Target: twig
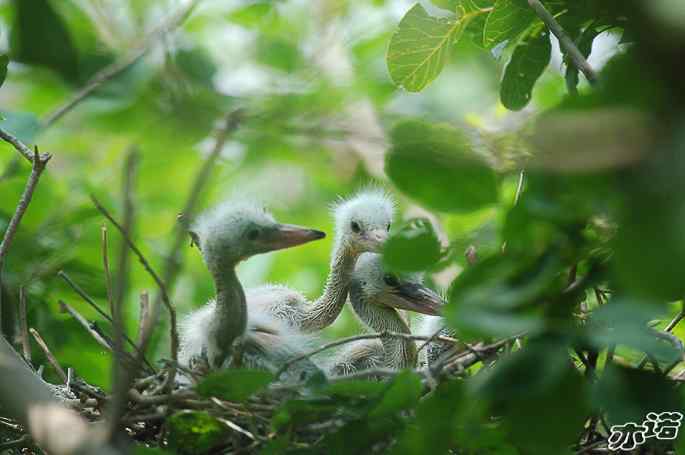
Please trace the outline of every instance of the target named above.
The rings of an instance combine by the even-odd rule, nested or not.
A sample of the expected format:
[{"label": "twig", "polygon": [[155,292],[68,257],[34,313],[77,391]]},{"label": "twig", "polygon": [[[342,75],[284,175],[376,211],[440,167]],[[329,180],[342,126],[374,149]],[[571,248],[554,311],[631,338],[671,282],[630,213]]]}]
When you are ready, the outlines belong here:
[{"label": "twig", "polygon": [[11,144],[29,163],[33,163],[34,159],[34,151],[33,151],[12,134],[0,127],[0,138],[5,141]]},{"label": "twig", "polygon": [[445,328],[446,327],[442,326],[436,331],[424,342],[417,348],[417,355],[432,342],[436,339]]},{"label": "twig", "polygon": [[[9,222],[6,230],[0,243],[0,291],[2,288],[2,277],[4,261],[14,238],[21,221],[32,199],[36,187],[39,181],[40,177],[51,157],[49,154],[39,154],[37,147],[33,151],[32,165],[32,169],[23,192],[18,203],[14,213]],[[0,129],[1,137],[11,143],[22,154],[28,148],[17,139]],[[2,306],[2,292],[0,292],[0,315]]]},{"label": "twig", "polygon": [[138,340],[139,346],[143,346],[143,341],[149,338],[149,332],[152,326],[151,321],[150,307],[149,300],[149,294],[145,291],[140,294],[140,298],[139,303],[140,309],[138,325]]},{"label": "twig", "polygon": [[515,194],[513,205],[516,206],[518,203],[522,194],[525,180],[525,170],[522,169],[519,174],[519,177]]},{"label": "twig", "polygon": [[24,447],[30,444],[31,439],[29,435],[26,434],[15,440],[2,443],[0,443],[0,452],[12,449]]},{"label": "twig", "polygon": [[579,70],[583,73],[590,84],[596,83],[597,77],[594,70],[569,36],[563,29],[553,16],[544,6],[539,0],[528,0],[528,4],[547,27],[558,39],[561,49],[568,55],[575,66]]},{"label": "twig", "polygon": [[19,290],[19,313],[20,331],[20,335],[23,357],[30,366],[31,363],[31,351],[27,320],[27,310],[25,289],[22,285]]},{"label": "twig", "polygon": [[[101,228],[101,237],[102,253],[103,267],[105,279],[105,284],[108,300],[108,302],[113,321],[116,321],[114,305],[112,285],[112,280],[109,262],[108,247],[108,241],[107,228],[104,224]],[[116,323],[114,323],[115,333],[117,328]]]},{"label": "twig", "polygon": [[182,24],[201,0],[189,0],[186,4],[155,28],[140,42],[131,46],[129,52],[121,58],[97,72],[83,87],[64,103],[45,115],[41,122],[42,129],[50,127],[102,85],[119,75],[131,67],[144,56],[155,42]]},{"label": "twig", "polygon": [[48,361],[52,366],[65,384],[67,381],[67,376],[65,372],[59,364],[57,360],[54,356],[49,349],[47,345],[40,335],[34,328],[30,328],[29,331],[46,356]]},{"label": "twig", "polygon": [[[294,357],[288,361],[276,372],[275,377],[277,378],[291,366],[297,362],[301,361],[326,350],[342,345],[353,342],[363,340],[386,338],[393,338],[409,340],[422,340],[427,341],[432,338],[429,336],[424,336],[384,331],[380,333],[366,334],[357,335],[333,341],[325,344],[316,349],[310,351],[301,355]],[[459,341],[450,337],[438,336],[438,340],[457,344]]]},{"label": "twig", "polygon": [[[114,325],[113,319],[103,310],[100,307],[90,296],[63,271],[59,271],[57,275],[64,279],[67,284],[87,303],[99,314],[111,324]],[[140,347],[124,333],[124,338],[131,347],[136,350],[143,360],[148,368],[152,372],[156,371],[147,359],[144,358],[144,353],[140,351]]]},{"label": "twig", "polygon": [[[177,364],[178,356],[179,340],[176,319],[176,311],[170,301],[165,284],[163,282],[152,268],[147,260],[122,227],[100,203],[94,195],[91,195],[91,199],[96,207],[120,232],[125,241],[137,257],[144,268],[156,283],[160,290],[162,301],[169,312],[170,320],[170,344],[172,361]],[[176,369],[173,364],[169,370],[168,387],[171,387],[175,378]],[[140,350],[144,352],[143,346]]]},{"label": "twig", "polygon": [[110,345],[109,341],[104,338],[99,331],[95,329],[94,324],[91,323],[84,317],[79,313],[72,307],[63,301],[59,299],[58,303],[60,307],[61,311],[69,313],[81,326],[85,328],[92,337],[102,346],[106,349],[110,351],[112,350],[112,346]]},{"label": "twig", "polygon": [[[244,110],[236,109],[227,114],[222,125],[216,134],[216,141],[212,150],[195,177],[188,196],[176,226],[175,237],[168,252],[166,261],[163,270],[163,280],[171,289],[181,268],[183,247],[188,237],[188,230],[194,219],[196,209],[201,195],[209,179],[210,174],[214,167],[216,161],[220,155],[228,138],[239,126],[244,116]],[[152,321],[156,322],[159,316],[159,304],[162,296],[158,295],[152,308]]]},{"label": "twig", "polygon": [[237,432],[246,436],[250,439],[254,441],[256,440],[255,436],[250,432],[244,429],[238,425],[229,420],[225,418],[223,418],[217,417],[217,420],[221,422],[231,429]]}]

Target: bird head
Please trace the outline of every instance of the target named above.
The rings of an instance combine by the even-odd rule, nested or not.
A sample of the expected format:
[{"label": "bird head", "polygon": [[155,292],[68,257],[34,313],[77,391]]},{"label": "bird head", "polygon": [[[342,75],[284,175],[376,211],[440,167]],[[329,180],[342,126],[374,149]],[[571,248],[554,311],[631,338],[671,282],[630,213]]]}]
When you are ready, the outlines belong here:
[{"label": "bird head", "polygon": [[391,196],[382,190],[373,188],[361,191],[352,197],[341,201],[334,206],[336,239],[345,243],[347,247],[359,253],[368,252],[379,252],[388,235],[395,209],[395,204]]},{"label": "bird head", "polygon": [[444,302],[440,295],[423,285],[420,274],[400,275],[386,272],[383,267],[381,254],[366,253],[361,255],[356,264],[352,279],[352,287],[370,304],[417,312],[429,315],[439,315],[439,311]]},{"label": "bird head", "polygon": [[326,237],[324,232],[313,229],[277,222],[271,214],[259,205],[243,201],[237,202],[232,201],[224,204],[200,217],[191,229],[190,234],[193,241],[199,248],[210,270],[234,265],[252,256],[259,254],[299,245]]}]

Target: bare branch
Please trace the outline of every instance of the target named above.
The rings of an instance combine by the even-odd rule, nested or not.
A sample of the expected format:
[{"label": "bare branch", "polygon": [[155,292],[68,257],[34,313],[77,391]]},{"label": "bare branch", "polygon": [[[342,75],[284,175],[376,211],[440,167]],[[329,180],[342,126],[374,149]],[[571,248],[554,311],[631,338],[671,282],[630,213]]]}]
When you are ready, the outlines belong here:
[{"label": "bare branch", "polygon": [[85,85],[63,104],[47,114],[41,121],[42,128],[50,127],[105,83],[113,79],[134,65],[149,51],[153,44],[178,27],[186,20],[201,0],[189,0],[186,4],[160,24],[141,41],[130,46],[130,51],[121,58],[97,72]]},{"label": "bare branch", "polygon": [[67,381],[67,375],[49,349],[47,345],[38,332],[34,328],[30,328],[29,331],[39,346],[43,351],[47,358],[49,362],[58,374],[64,383],[68,382]]},{"label": "bare branch", "polygon": [[60,299],[58,302],[60,306],[61,311],[69,313],[80,325],[86,329],[86,330],[101,346],[110,351],[112,351],[112,347],[109,342],[101,335],[99,331],[94,328],[93,324],[92,324],[72,307]]},{"label": "bare branch", "polygon": [[571,61],[577,69],[583,73],[590,84],[596,83],[597,77],[595,72],[586,59],[577,47],[574,42],[563,29],[553,16],[544,6],[539,0],[528,0],[528,4],[547,27],[558,39],[561,49],[570,57]]},{"label": "bare branch", "polygon": [[146,292],[141,292],[139,303],[140,309],[138,325],[138,342],[139,346],[143,346],[145,344],[143,342],[149,338],[149,333],[152,326],[151,321],[151,311],[149,300],[149,294]]},{"label": "bare branch", "polygon": [[13,135],[4,129],[0,128],[0,138],[9,143],[25,158],[28,162],[33,163],[34,157],[34,152],[17,138]]},{"label": "bare branch", "polygon": [[[275,377],[277,378],[291,366],[297,362],[301,361],[326,350],[342,345],[353,342],[364,340],[387,338],[392,338],[410,340],[420,340],[429,341],[434,337],[428,336],[414,335],[402,333],[390,332],[385,331],[380,333],[364,334],[349,337],[333,341],[325,344],[316,349],[290,359],[276,372]],[[456,344],[460,341],[449,337],[440,336],[435,339]]]},{"label": "bare branch", "polygon": [[31,364],[31,350],[28,330],[27,317],[27,310],[25,290],[23,286],[19,290],[19,311],[20,333],[20,337],[23,356],[27,363]]},{"label": "bare branch", "polygon": [[[162,301],[169,313],[170,319],[170,340],[171,356],[174,364],[178,361],[179,338],[178,334],[175,309],[171,303],[164,283],[153,269],[145,257],[121,226],[92,194],[91,199],[96,207],[120,232],[125,241],[137,257],[144,268],[156,283],[160,290]],[[172,387],[176,371],[175,366],[171,365],[169,369],[169,382],[168,387]],[[141,348],[142,353],[145,350]]]}]

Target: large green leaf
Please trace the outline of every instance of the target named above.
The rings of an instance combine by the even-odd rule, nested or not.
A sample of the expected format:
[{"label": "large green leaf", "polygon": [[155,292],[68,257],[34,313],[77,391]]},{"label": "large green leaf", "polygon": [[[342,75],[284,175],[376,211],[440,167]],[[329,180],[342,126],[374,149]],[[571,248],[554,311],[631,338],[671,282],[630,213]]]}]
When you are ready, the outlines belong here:
[{"label": "large green leaf", "polygon": [[504,73],[500,91],[500,98],[503,105],[510,110],[521,110],[529,103],[535,83],[549,63],[551,56],[551,43],[548,30],[543,26],[537,26],[516,47]]},{"label": "large green leaf", "polygon": [[413,272],[426,270],[440,259],[441,251],[441,246],[436,234],[428,220],[424,219],[417,219],[406,224],[397,232],[392,235],[386,242],[383,249],[383,262],[389,270],[400,272]]},{"label": "large green leaf", "polygon": [[369,413],[369,419],[375,419],[394,414],[400,411],[414,407],[418,402],[421,395],[422,387],[420,377],[415,373],[409,370],[404,370],[396,375],[388,385],[387,389],[378,403]]},{"label": "large green leaf", "polygon": [[400,22],[397,30],[391,38],[387,55],[387,65],[393,82],[411,92],[417,92],[421,90],[437,77],[445,65],[448,59],[450,47],[458,40],[470,21],[479,13],[478,11],[465,13],[455,19],[436,18],[429,15],[421,5],[417,3],[407,13]]},{"label": "large green leaf", "polygon": [[78,55],[66,25],[48,0],[15,0],[15,17],[12,29],[11,39],[12,55],[14,60],[24,63],[44,66],[56,71],[68,80],[72,81],[78,78]]},{"label": "large green leaf", "polygon": [[273,379],[273,375],[268,372],[259,370],[237,369],[229,369],[210,374],[195,387],[200,395],[208,397],[213,396],[232,401],[244,401],[252,395],[266,387]]},{"label": "large green leaf", "polygon": [[392,147],[386,155],[386,172],[395,185],[404,192],[426,206],[441,211],[470,211],[495,203],[498,195],[495,175],[492,169],[472,152],[471,145],[465,136],[459,131],[447,125],[434,125],[418,121],[406,121],[397,125],[391,132]]},{"label": "large green leaf", "polygon": [[531,25],[536,16],[525,0],[497,0],[493,8],[492,12],[488,15],[483,33],[483,43],[486,48],[491,48],[504,41],[517,39],[518,35]]}]

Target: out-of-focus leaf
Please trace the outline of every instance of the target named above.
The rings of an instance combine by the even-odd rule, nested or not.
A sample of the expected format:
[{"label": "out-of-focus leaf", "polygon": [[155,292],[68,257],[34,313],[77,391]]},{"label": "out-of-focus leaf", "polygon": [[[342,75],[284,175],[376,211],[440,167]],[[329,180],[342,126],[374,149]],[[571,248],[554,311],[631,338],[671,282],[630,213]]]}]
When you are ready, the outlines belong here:
[{"label": "out-of-focus leaf", "polygon": [[611,345],[624,345],[650,355],[655,359],[667,365],[678,359],[680,351],[670,343],[657,337],[654,330],[648,327],[648,323],[654,319],[661,317],[665,314],[665,307],[643,300],[633,300],[626,298],[613,298],[607,303],[593,311],[588,329],[589,340],[599,349],[604,349]]},{"label": "out-of-focus leaf", "polygon": [[379,403],[370,411],[369,416],[371,420],[394,414],[402,410],[411,408],[417,404],[421,394],[422,387],[420,377],[415,373],[409,370],[404,370],[396,375],[388,385],[387,389]]},{"label": "out-of-focus leaf", "polygon": [[530,340],[523,349],[500,360],[493,369],[486,372],[478,379],[477,389],[483,399],[491,400],[497,412],[506,416],[506,426],[511,429],[510,435],[515,444],[525,453],[568,453],[568,447],[572,445],[581,431],[590,409],[586,394],[585,385],[580,375],[569,362],[566,342],[552,335],[543,335]]},{"label": "out-of-focus leaf", "polygon": [[560,276],[562,268],[560,260],[555,253],[550,251],[539,258],[531,259],[509,256],[495,256],[481,260],[474,265],[465,269],[453,282],[449,291],[449,302],[442,311],[448,323],[466,336],[509,336],[541,327],[543,321],[541,312],[543,300],[548,293],[557,292],[564,286]]},{"label": "out-of-focus leaf", "polygon": [[171,455],[171,452],[160,448],[154,447],[149,447],[141,446],[137,445],[134,450],[134,455]]},{"label": "out-of-focus leaf", "polygon": [[457,130],[445,125],[433,125],[418,121],[407,121],[399,124],[391,131],[392,147],[386,155],[386,172],[395,185],[404,192],[428,207],[442,211],[470,211],[495,203],[497,199],[497,186],[494,172],[478,157],[473,154],[469,141]]},{"label": "out-of-focus leaf", "polygon": [[638,111],[620,108],[556,111],[542,116],[538,121],[531,141],[533,146],[533,157],[529,162],[530,167],[556,172],[569,173],[595,172],[624,167],[631,165],[648,155],[653,147],[655,126],[650,117]]},{"label": "out-of-focus leaf", "polygon": [[372,398],[380,395],[385,389],[385,385],[377,381],[359,380],[345,380],[333,382],[326,386],[324,390],[327,395],[352,398]]},{"label": "out-of-focus leaf", "polygon": [[78,77],[78,53],[74,46],[69,32],[62,19],[57,13],[48,0],[15,0],[15,18],[12,29],[11,40],[12,56],[14,60],[24,63],[44,66],[56,71],[69,81],[75,81]]},{"label": "out-of-focus leaf", "polygon": [[28,145],[33,143],[35,138],[39,132],[40,128],[40,124],[38,118],[34,115],[30,113],[4,111],[0,110],[0,116],[3,118],[0,120],[0,124],[5,129],[14,135],[24,143]]},{"label": "out-of-focus leaf", "polygon": [[551,43],[547,29],[543,25],[535,28],[517,45],[505,70],[500,90],[500,98],[503,105],[510,110],[519,110],[524,108],[529,102],[532,96],[532,91],[536,81],[542,74],[549,63],[551,56]]},{"label": "out-of-focus leaf", "polygon": [[248,5],[233,10],[229,13],[228,18],[230,21],[246,27],[254,27],[259,25],[274,9],[271,1],[258,1]]},{"label": "out-of-focus leaf", "polygon": [[244,401],[252,395],[266,387],[273,379],[273,375],[268,372],[259,370],[237,369],[227,369],[227,370],[216,372],[209,375],[198,384],[196,389],[200,395],[207,397],[214,396],[231,401]]},{"label": "out-of-focus leaf", "polygon": [[383,249],[383,262],[388,269],[399,272],[412,272],[426,270],[440,259],[441,247],[437,236],[430,223],[427,219],[415,219],[402,227],[399,231],[394,233],[386,242]]},{"label": "out-of-focus leaf", "polygon": [[5,54],[1,54],[0,57],[0,87],[3,85],[7,75],[7,69],[9,62],[9,57]]},{"label": "out-of-focus leaf", "polygon": [[333,400],[326,398],[317,398],[315,399],[296,399],[290,400],[281,405],[272,418],[271,423],[275,430],[279,430],[288,426],[300,425],[308,423],[315,422],[328,418],[339,410],[340,406]]},{"label": "out-of-focus leaf", "polygon": [[257,42],[257,59],[262,63],[286,72],[293,72],[303,64],[303,58],[296,44],[280,37],[276,37],[268,35],[259,35]]},{"label": "out-of-focus leaf", "polygon": [[225,439],[228,429],[220,423],[217,419],[206,412],[198,411],[180,411],[170,417],[166,423],[169,429],[169,446],[178,451],[184,453],[207,453]]},{"label": "out-of-focus leaf", "polygon": [[536,16],[525,0],[497,0],[492,11],[488,15],[483,33],[483,43],[485,47],[489,49],[503,41],[516,39],[520,33],[521,33],[532,24]]},{"label": "out-of-focus leaf", "polygon": [[622,367],[611,363],[606,368],[601,377],[594,387],[592,395],[593,406],[597,409],[607,413],[609,424],[623,424],[629,422],[635,422],[639,424],[644,421],[647,413],[652,412],[677,411],[682,413],[681,399],[672,381],[667,380],[661,375],[643,370]]},{"label": "out-of-focus leaf", "polygon": [[394,83],[411,92],[417,92],[421,90],[438,76],[447,62],[451,46],[460,39],[463,32],[471,20],[479,13],[475,12],[468,12],[455,19],[438,18],[430,16],[421,5],[416,3],[406,14],[400,22],[397,30],[391,38],[386,59],[390,75]]},{"label": "out-of-focus leaf", "polygon": [[216,65],[208,51],[200,46],[192,49],[182,49],[176,52],[175,57],[175,61],[179,68],[192,80],[208,87],[213,87],[213,79],[218,70]]}]

